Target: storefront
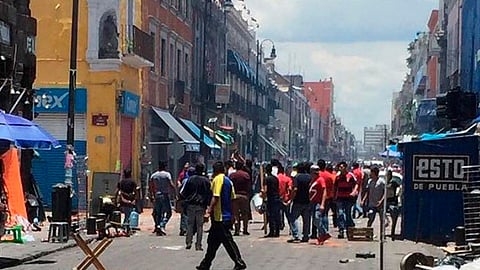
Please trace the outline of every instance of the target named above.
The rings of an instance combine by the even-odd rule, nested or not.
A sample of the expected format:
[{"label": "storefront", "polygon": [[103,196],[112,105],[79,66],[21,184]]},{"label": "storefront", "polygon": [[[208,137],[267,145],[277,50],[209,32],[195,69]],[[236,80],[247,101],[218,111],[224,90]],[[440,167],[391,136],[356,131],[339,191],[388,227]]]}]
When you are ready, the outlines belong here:
[{"label": "storefront", "polygon": [[[38,156],[32,160],[32,173],[43,195],[43,201],[49,208],[51,205],[51,198],[52,186],[58,183],[63,183],[65,179],[64,156],[67,134],[68,95],[68,88],[40,88],[36,92],[38,103],[34,108],[34,122],[41,126],[59,140],[63,147],[49,150],[38,150]],[[87,89],[83,88],[77,88],[75,96],[75,120],[74,145],[75,151],[78,156],[86,155],[87,142],[86,135]],[[74,181],[74,186],[76,189],[76,181]]]}]

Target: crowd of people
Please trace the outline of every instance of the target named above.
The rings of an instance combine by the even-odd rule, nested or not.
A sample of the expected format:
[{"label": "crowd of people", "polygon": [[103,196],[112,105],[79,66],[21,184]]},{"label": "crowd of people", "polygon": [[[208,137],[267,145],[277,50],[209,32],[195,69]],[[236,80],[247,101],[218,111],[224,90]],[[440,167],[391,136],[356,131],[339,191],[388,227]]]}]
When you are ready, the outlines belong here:
[{"label": "crowd of people", "polygon": [[[213,166],[213,175],[207,176],[205,165],[199,163],[194,166],[186,165],[175,182],[162,161],[157,170],[150,178],[149,193],[154,202],[155,233],[160,236],[166,235],[165,228],[172,214],[171,197],[177,197],[177,203],[175,208],[182,213],[179,235],[185,235],[186,249],[192,249],[193,237],[196,233],[195,249],[202,251],[203,223],[211,221],[207,242],[208,246],[205,258],[196,269],[209,269],[219,245],[223,245],[235,264],[235,269],[246,269],[233,236],[249,235],[249,223],[252,218],[251,206],[252,197],[262,197],[262,207],[254,208],[267,216],[268,232],[265,237],[279,237],[281,231],[288,227],[288,232],[291,237],[287,242],[292,243],[308,242],[313,238],[319,246],[332,237],[329,219],[331,215],[333,226],[338,228],[338,239],[345,238],[348,228],[356,226],[354,220],[361,217],[368,218],[367,226],[372,226],[377,213],[382,213],[383,203],[387,203],[392,222],[396,223],[399,211],[398,200],[400,185],[392,180],[391,171],[386,173],[386,178],[380,177],[380,167],[362,167],[354,162],[350,168],[346,162],[332,164],[320,159],[316,163],[308,162],[295,163],[286,170],[281,161],[274,159],[266,164],[262,164],[260,169],[254,169],[250,160],[234,159],[227,162],[216,162]],[[302,222],[302,230],[300,231],[300,217]],[[382,223],[384,215],[379,215]]]}]

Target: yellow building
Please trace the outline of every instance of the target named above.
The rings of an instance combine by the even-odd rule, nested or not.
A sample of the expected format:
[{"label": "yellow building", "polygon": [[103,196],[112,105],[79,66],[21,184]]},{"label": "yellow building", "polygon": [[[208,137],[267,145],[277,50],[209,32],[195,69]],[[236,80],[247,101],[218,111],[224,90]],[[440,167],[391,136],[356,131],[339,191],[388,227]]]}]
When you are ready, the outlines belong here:
[{"label": "yellow building", "polygon": [[[89,186],[92,187],[92,178],[99,177],[100,173],[119,173],[124,169],[132,169],[135,180],[139,174],[139,157],[142,147],[141,108],[142,70],[153,65],[153,37],[140,30],[141,14],[140,0],[81,0],[79,8],[77,90],[75,108],[75,147],[78,155],[88,154]],[[35,120],[65,144],[67,127],[66,118],[68,107],[68,97],[72,0],[42,0],[31,2],[32,16],[38,20],[38,30],[36,44],[37,66],[37,77],[34,85],[37,90],[38,103],[35,107],[37,114]],[[40,154],[41,158],[33,163],[33,173],[43,192],[46,196],[46,203],[50,203],[51,184],[63,182],[63,154],[65,147]]]}]

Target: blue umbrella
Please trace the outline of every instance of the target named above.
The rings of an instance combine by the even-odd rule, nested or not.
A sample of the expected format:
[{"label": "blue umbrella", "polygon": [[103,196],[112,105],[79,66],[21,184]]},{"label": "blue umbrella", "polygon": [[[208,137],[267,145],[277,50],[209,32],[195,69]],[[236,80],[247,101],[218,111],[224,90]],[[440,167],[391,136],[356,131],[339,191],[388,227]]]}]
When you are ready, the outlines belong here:
[{"label": "blue umbrella", "polygon": [[59,142],[55,138],[42,128],[36,124],[24,118],[6,113],[0,110],[0,141],[8,141],[12,143],[17,147],[27,149],[47,149],[60,147]]}]

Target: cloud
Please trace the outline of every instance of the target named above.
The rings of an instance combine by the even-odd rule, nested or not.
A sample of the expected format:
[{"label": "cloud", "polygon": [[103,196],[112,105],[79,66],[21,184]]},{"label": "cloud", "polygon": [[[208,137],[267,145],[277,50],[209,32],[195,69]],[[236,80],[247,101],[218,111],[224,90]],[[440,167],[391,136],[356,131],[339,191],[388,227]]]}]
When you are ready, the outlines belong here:
[{"label": "cloud", "polygon": [[276,68],[283,74],[303,74],[306,81],[315,81],[332,77],[335,85],[335,98],[334,111],[348,129],[354,133],[357,139],[363,139],[363,127],[379,124],[390,123],[392,92],[400,90],[401,85],[407,71],[406,63],[408,43],[415,38],[416,32],[425,30],[432,9],[438,9],[438,0],[249,0],[244,1],[260,25],[258,36],[274,40],[277,50]]},{"label": "cloud", "polygon": [[298,66],[297,70],[293,68],[280,70],[285,74],[289,73],[294,74],[302,73],[305,81],[314,81],[323,80],[332,77],[335,85],[335,100],[334,109],[336,116],[340,117],[344,125],[360,140],[363,136],[363,127],[377,124],[390,122],[390,109],[393,91],[398,91],[407,70],[405,63],[407,55],[406,44],[402,42],[361,42],[348,44],[338,43],[280,43],[276,44],[279,57],[275,60],[278,67]]},{"label": "cloud", "polygon": [[438,7],[438,0],[325,0],[256,0],[247,2],[248,8],[252,10],[251,14],[256,18],[260,25],[262,35],[283,42],[296,40],[298,42],[358,42],[374,40],[397,41],[413,38],[416,32],[426,30],[426,21],[432,9]]}]

